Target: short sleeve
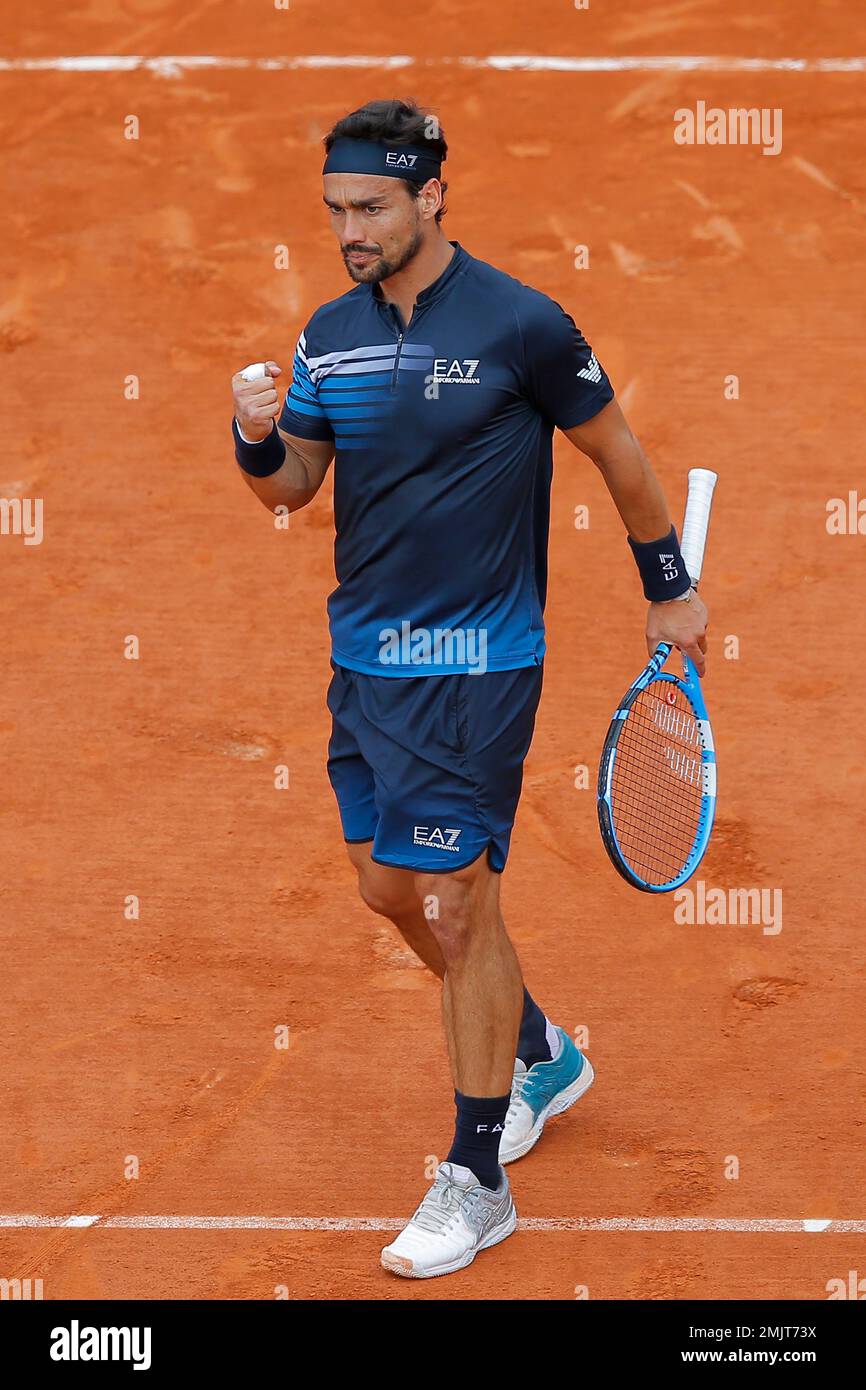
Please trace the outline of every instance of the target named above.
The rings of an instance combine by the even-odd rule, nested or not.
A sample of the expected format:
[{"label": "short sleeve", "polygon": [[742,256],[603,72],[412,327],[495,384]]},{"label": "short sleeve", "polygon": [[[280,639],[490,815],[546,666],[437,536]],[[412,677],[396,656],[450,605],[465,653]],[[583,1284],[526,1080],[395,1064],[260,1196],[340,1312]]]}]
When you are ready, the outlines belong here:
[{"label": "short sleeve", "polygon": [[555,301],[540,293],[531,293],[518,309],[523,340],[527,395],[545,419],[563,431],[589,420],[614,398],[613,387],[593,351],[572,319]]},{"label": "short sleeve", "polygon": [[278,423],[280,429],[286,433],[301,438],[325,441],[332,440],[334,436],[326,413],[319,400],[315,380],[315,366],[307,355],[306,332],[301,334],[294,356],[292,380]]}]

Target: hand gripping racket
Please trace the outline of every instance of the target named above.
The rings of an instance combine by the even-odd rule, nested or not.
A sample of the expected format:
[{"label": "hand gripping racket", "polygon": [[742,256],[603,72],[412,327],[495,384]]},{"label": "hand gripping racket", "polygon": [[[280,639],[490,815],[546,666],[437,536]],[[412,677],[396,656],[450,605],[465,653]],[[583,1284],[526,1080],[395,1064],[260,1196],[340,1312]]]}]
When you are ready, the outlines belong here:
[{"label": "hand gripping racket", "polygon": [[[602,839],[613,865],[625,880],[642,891],[658,893],[676,889],[692,875],[705,853],[714,821],[716,794],[716,760],[712,733],[698,677],[690,660],[682,653],[683,678],[662,670],[673,648],[663,643],[623,697],[610,725],[603,748],[598,779],[597,806]],[[689,471],[687,503],[680,550],[694,587],[701,573],[716,474],[703,468]]]}]

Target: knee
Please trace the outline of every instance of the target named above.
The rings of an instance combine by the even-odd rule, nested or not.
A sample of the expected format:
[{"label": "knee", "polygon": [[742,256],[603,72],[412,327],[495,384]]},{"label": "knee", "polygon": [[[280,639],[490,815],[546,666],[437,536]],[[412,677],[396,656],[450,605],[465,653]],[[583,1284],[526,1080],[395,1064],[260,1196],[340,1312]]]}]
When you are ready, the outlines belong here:
[{"label": "knee", "polygon": [[360,872],[358,884],[360,896],[365,904],[373,913],[395,921],[407,912],[410,906],[405,897],[396,895],[394,892],[377,880],[376,876]]},{"label": "knee", "polygon": [[431,932],[437,940],[447,965],[452,967],[466,955],[472,935],[483,925],[478,909],[478,890],[474,878],[457,873],[447,875],[417,875],[415,881],[416,891],[421,899]]}]

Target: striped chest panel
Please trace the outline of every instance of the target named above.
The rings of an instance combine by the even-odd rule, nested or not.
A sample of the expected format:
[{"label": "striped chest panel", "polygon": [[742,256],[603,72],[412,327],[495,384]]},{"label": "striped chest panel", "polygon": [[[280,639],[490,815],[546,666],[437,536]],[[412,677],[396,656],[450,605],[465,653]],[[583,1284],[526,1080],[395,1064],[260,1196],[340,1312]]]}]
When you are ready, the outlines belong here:
[{"label": "striped chest panel", "polygon": [[307,358],[307,366],[312,386],[334,434],[336,446],[340,449],[364,448],[381,437],[392,424],[401,390],[410,383],[421,393],[432,372],[434,353],[430,345],[394,340]]}]

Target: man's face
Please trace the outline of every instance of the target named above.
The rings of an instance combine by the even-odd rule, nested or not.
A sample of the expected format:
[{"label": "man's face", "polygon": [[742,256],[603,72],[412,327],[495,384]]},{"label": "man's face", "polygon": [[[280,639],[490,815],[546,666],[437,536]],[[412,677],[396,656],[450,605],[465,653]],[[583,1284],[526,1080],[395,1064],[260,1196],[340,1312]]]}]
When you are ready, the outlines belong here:
[{"label": "man's face", "polygon": [[377,284],[405,267],[417,253],[421,244],[425,221],[423,197],[416,199],[402,180],[375,175],[330,173],[323,176],[324,198],[349,276],[358,283]]}]

